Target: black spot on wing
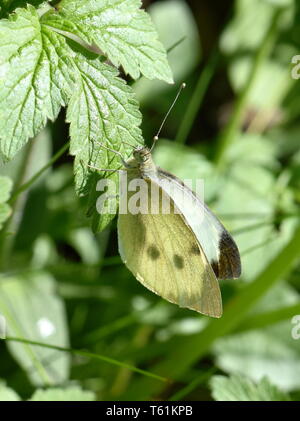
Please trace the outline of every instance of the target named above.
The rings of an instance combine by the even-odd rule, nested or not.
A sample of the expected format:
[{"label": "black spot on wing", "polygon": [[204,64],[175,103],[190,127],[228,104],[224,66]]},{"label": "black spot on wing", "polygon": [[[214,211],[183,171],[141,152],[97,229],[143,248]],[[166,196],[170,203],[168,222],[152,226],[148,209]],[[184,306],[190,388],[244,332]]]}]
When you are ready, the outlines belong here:
[{"label": "black spot on wing", "polygon": [[183,269],[184,265],[184,259],[180,256],[176,254],[173,257],[173,261],[175,266],[176,266],[177,269]]},{"label": "black spot on wing", "polygon": [[241,274],[241,266],[240,255],[237,247],[234,241],[230,235],[227,231],[223,231],[220,239],[218,244],[220,253],[218,262],[212,262],[211,265],[217,278],[220,279],[230,279],[239,278]]},{"label": "black spot on wing", "polygon": [[151,259],[153,260],[157,260],[159,258],[160,254],[159,250],[158,249],[155,245],[152,245],[148,247],[147,252]]}]

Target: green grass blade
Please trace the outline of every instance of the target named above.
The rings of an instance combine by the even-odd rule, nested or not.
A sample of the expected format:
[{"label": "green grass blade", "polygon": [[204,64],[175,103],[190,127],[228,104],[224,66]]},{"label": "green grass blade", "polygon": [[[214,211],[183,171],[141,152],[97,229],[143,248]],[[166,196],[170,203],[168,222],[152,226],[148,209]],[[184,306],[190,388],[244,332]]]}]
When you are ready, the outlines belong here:
[{"label": "green grass blade", "polygon": [[50,349],[71,353],[71,354],[83,356],[88,358],[97,360],[121,367],[126,368],[132,371],[162,382],[169,382],[168,379],[153,373],[143,370],[131,365],[114,359],[103,355],[99,354],[92,353],[84,350],[79,350],[57,346],[35,341],[25,339],[16,337],[6,337],[5,340],[10,341],[20,342],[26,344],[49,348]]},{"label": "green grass blade", "polygon": [[175,140],[177,142],[183,144],[185,143],[192,127],[197,114],[214,73],[217,66],[219,55],[219,53],[216,49],[212,54],[207,64],[201,73],[188,106],[181,123]]},{"label": "green grass blade", "polygon": [[219,138],[218,141],[215,159],[216,164],[220,166],[225,163],[224,156],[231,143],[236,139],[243,117],[245,109],[247,105],[249,94],[256,80],[256,77],[263,63],[269,55],[274,43],[274,40],[277,33],[277,28],[278,20],[281,15],[282,9],[278,8],[274,8],[274,13],[270,25],[262,42],[254,58],[252,67],[247,81],[237,100],[231,117],[227,126]]}]

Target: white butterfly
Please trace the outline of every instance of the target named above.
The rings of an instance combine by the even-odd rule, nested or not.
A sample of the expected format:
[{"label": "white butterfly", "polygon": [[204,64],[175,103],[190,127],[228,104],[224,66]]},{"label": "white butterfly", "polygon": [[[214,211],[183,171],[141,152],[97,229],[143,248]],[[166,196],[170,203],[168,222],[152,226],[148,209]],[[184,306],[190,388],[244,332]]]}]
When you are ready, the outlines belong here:
[{"label": "white butterfly", "polygon": [[[142,179],[148,183],[147,199],[151,199],[151,187],[158,189],[161,201],[169,200],[171,204],[171,212],[166,214],[161,210],[157,213],[148,212],[135,214],[129,213],[120,213],[118,219],[118,235],[120,255],[127,267],[142,284],[152,291],[169,301],[212,317],[220,317],[222,313],[222,303],[220,289],[217,279],[238,278],[241,272],[241,267],[239,251],[233,239],[218,219],[200,199],[179,179],[173,175],[157,167],[153,161],[150,150],[145,147],[138,147],[133,152],[133,157],[124,164],[128,175],[128,183],[134,179]],[[133,193],[128,193],[128,201]]]}]

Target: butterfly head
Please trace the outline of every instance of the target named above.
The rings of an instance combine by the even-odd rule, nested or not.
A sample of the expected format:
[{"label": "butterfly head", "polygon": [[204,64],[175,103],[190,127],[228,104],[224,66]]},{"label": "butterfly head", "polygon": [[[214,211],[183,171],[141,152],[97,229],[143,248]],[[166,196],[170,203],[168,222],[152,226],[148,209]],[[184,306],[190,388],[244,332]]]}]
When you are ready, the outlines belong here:
[{"label": "butterfly head", "polygon": [[137,168],[142,174],[151,173],[154,171],[156,171],[156,167],[152,159],[152,157],[150,149],[144,146],[139,146],[133,150],[132,157],[132,158],[127,161],[126,166],[128,168],[134,169]]},{"label": "butterfly head", "polygon": [[135,148],[133,152],[133,156],[136,161],[140,164],[144,164],[150,161],[151,159],[151,154],[150,150],[146,147],[142,146],[138,146],[140,147]]}]

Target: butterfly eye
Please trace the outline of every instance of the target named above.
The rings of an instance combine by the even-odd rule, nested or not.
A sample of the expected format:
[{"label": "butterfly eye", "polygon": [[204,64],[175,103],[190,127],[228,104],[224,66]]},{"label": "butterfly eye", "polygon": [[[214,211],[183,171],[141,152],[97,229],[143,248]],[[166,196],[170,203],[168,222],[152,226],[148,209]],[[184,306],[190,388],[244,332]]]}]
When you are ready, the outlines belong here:
[{"label": "butterfly eye", "polygon": [[142,148],[138,148],[133,151],[133,155],[135,159],[139,162],[146,162],[149,156],[149,150],[143,147]]}]

